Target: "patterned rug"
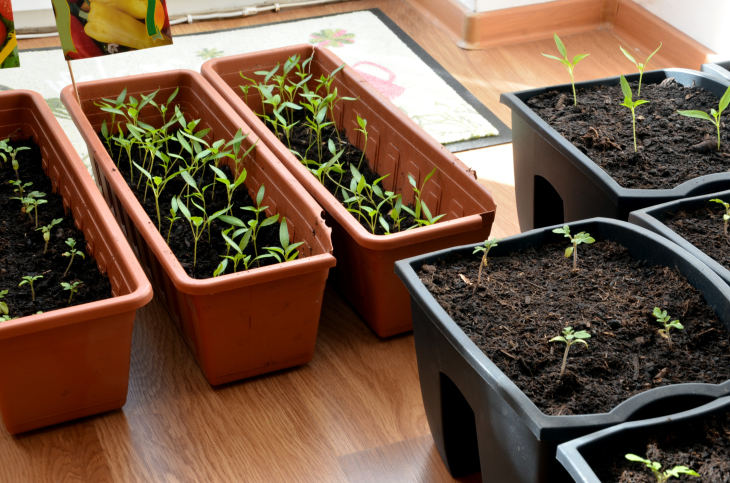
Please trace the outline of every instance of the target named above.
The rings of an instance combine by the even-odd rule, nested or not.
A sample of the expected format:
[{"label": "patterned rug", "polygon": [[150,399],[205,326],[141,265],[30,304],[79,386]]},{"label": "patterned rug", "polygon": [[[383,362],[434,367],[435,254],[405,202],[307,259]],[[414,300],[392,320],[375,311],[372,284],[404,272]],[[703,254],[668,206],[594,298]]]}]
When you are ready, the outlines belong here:
[{"label": "patterned rug", "polygon": [[[215,32],[174,37],[174,45],[120,55],[73,61],[74,73],[78,82],[183,68],[198,71],[205,60],[228,55],[251,52],[304,43],[328,47],[358,72],[387,98],[419,124],[437,140],[454,152],[512,141],[510,130],[387,17],[379,9],[361,11]],[[59,91],[72,81],[60,49],[21,51],[21,68],[4,70],[0,78],[0,90],[15,89],[31,89],[41,93],[53,110],[75,147],[86,161],[88,157],[86,147],[59,99]]]}]

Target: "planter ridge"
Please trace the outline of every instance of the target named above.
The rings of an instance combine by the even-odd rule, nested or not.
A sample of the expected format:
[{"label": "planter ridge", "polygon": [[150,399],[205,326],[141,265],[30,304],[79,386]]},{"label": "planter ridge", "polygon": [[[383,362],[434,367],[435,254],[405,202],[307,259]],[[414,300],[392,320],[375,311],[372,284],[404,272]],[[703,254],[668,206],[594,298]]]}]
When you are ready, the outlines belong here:
[{"label": "planter ridge", "polygon": [[323,74],[327,75],[342,65],[342,61],[327,49],[305,45],[289,47],[210,60],[203,65],[201,72],[325,210],[333,230],[333,242],[339,266],[332,272],[332,281],[379,336],[385,337],[412,330],[408,293],[393,272],[394,263],[400,259],[459,244],[483,241],[488,238],[496,208],[491,196],[475,179],[466,166],[386,99],[348,65],[337,74],[332,86],[340,96],[357,98],[357,101],[341,102],[335,107],[334,120],[340,130],[345,129],[352,144],[363,149],[364,137],[358,131],[357,116],[367,120],[368,140],[365,154],[374,170],[383,176],[389,174],[382,182],[384,188],[402,194],[404,205],[413,202],[413,193],[406,177],[411,174],[419,185],[434,167],[439,168],[426,186],[423,198],[433,215],[445,213],[445,220],[434,225],[385,236],[373,235],[303,166],[254,113],[262,109],[261,99],[254,93],[248,96],[248,106],[238,86],[244,82],[239,73],[255,79],[255,71],[270,70],[298,53],[302,61],[314,55],[308,67],[313,75],[312,84]]}]

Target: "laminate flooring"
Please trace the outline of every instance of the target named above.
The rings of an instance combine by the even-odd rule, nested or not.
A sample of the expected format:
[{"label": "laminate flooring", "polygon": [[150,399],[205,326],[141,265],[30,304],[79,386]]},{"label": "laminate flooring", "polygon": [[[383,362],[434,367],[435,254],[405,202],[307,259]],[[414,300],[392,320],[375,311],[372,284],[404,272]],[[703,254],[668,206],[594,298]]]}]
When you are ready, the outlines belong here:
[{"label": "laminate flooring", "polygon": [[[330,286],[325,295],[315,358],[304,366],[215,388],[210,386],[157,298],[138,312],[134,330],[128,403],[120,410],[12,437],[0,428],[0,482],[304,482],[396,483],[453,481],[435,449],[422,405],[412,333],[384,340],[377,337]],[[568,74],[560,64],[542,57],[539,53],[556,50],[552,39],[471,51],[461,50],[405,0],[362,0],[273,13],[232,20],[203,22],[173,27],[177,35],[379,7],[499,117],[510,126],[510,110],[499,103],[499,93],[565,82]],[[476,169],[481,183],[493,192],[498,208],[492,235],[499,238],[518,233],[510,144],[461,153],[460,158]],[[570,54],[591,53],[576,70],[576,81],[604,77],[632,71],[618,48],[621,40],[610,31],[595,31],[564,37]],[[21,49],[58,46],[58,38],[19,41]],[[652,62],[654,68],[668,67],[660,52]],[[464,482],[482,481],[478,473],[457,480]]]}]

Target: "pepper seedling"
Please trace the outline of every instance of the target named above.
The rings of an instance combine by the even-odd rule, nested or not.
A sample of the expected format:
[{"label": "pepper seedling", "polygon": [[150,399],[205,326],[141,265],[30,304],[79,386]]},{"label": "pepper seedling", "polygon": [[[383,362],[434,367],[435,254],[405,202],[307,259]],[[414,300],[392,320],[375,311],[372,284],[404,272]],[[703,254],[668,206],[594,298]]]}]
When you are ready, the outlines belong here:
[{"label": "pepper seedling", "polygon": [[85,259],[84,253],[76,249],[75,250],[76,243],[75,239],[69,238],[64,242],[69,246],[70,250],[62,254],[62,256],[67,257],[71,257],[67,268],[62,277],[63,278],[66,276],[74,260],[75,256],[79,256],[84,259]]},{"label": "pepper seedling", "polygon": [[47,249],[50,239],[50,230],[56,225],[62,222],[64,219],[54,219],[50,224],[36,229],[36,231],[42,231],[43,238],[45,242],[44,255],[47,251]]},{"label": "pepper seedling", "polygon": [[663,472],[661,472],[662,465],[658,462],[653,462],[649,459],[645,459],[633,454],[626,454],[625,457],[628,461],[643,463],[651,470],[659,483],[667,482],[671,478],[679,478],[683,474],[700,477],[698,473],[686,466],[676,466]]},{"label": "pepper seedling", "polygon": [[357,118],[357,122],[360,128],[354,130],[357,132],[361,132],[364,136],[364,144],[360,160],[359,160],[357,168],[360,169],[367,147],[368,138],[367,125],[367,120],[363,119],[358,115]]},{"label": "pepper seedling", "polygon": [[708,201],[712,202],[716,202],[723,205],[726,210],[726,212],[723,216],[724,224],[724,233],[726,238],[728,235],[728,222],[730,219],[730,203],[727,203],[721,200],[716,198],[717,199],[712,199]]},{"label": "pepper seedling", "polygon": [[570,235],[570,230],[568,225],[564,225],[564,227],[552,230],[553,233],[560,234],[564,234],[564,236],[570,239],[572,246],[565,249],[565,257],[568,258],[573,254],[573,271],[577,270],[577,246],[582,243],[591,244],[595,242],[595,239],[585,232],[581,232],[574,236],[574,237]]},{"label": "pepper seedling", "polygon": [[177,220],[181,218],[177,217],[178,207],[178,197],[172,197],[171,202],[171,206],[170,210],[171,216],[166,218],[170,222],[167,237],[166,242],[169,246],[169,240],[173,223]]},{"label": "pepper seedling", "polygon": [[658,51],[662,46],[661,42],[660,45],[653,53],[649,55],[644,63],[640,63],[635,60],[621,45],[620,48],[624,55],[632,62],[633,62],[639,71],[640,75],[639,84],[637,92],[637,97],[640,97],[640,93],[643,75],[644,71],[648,65],[650,60]]},{"label": "pepper seedling", "polygon": [[563,57],[562,59],[558,57],[542,53],[543,56],[556,60],[562,63],[568,71],[571,77],[571,81],[574,98],[574,104],[577,105],[577,97],[575,89],[574,74],[574,68],[578,63],[590,54],[580,54],[575,56],[572,61],[568,60],[567,51],[563,43],[556,33],[554,33],[554,39],[559,52]]},{"label": "pepper seedling", "polygon": [[35,294],[34,287],[33,283],[37,280],[43,278],[42,274],[37,276],[24,276],[22,281],[19,283],[18,287],[28,284],[30,286],[32,297],[32,302],[35,302]]},{"label": "pepper seedling", "polygon": [[9,310],[7,303],[3,300],[5,296],[6,295],[7,295],[9,291],[7,290],[4,290],[0,291],[0,311],[4,316],[8,316]]},{"label": "pepper seedling", "polygon": [[559,377],[562,377],[566,366],[569,350],[572,345],[576,343],[583,343],[587,348],[588,344],[584,339],[592,338],[590,334],[584,330],[576,332],[573,331],[572,327],[565,327],[562,332],[563,335],[552,338],[549,342],[562,342],[566,344],[566,347]]},{"label": "pepper seedling", "polygon": [[649,101],[638,99],[635,101],[633,101],[633,95],[630,87],[627,81],[624,76],[620,76],[620,81],[621,89],[625,97],[624,101],[620,105],[624,106],[630,109],[632,116],[633,135],[634,145],[634,151],[637,152],[636,127],[635,108],[641,105],[649,102]]},{"label": "pepper seedling", "polygon": [[285,216],[280,225],[279,235],[281,247],[264,247],[269,253],[258,258],[269,257],[273,257],[280,263],[294,260],[298,257],[299,253],[296,249],[304,243],[301,242],[291,244],[287,225]]},{"label": "pepper seedling", "polygon": [[668,343],[670,350],[672,347],[670,333],[671,329],[683,330],[684,328],[682,324],[678,320],[670,321],[670,317],[667,315],[667,311],[663,310],[659,307],[655,307],[653,311],[653,315],[657,320],[657,322],[664,325],[664,329],[659,329],[658,332],[662,337],[668,339]]},{"label": "pepper seedling", "polygon": [[480,262],[478,274],[478,279],[476,284],[473,290],[473,294],[477,291],[480,281],[483,268],[487,267],[488,261],[487,255],[490,249],[497,246],[498,239],[494,239],[490,240],[486,240],[483,246],[476,246],[473,253],[483,252],[482,258]]},{"label": "pepper seedling", "polygon": [[70,295],[68,301],[69,306],[70,304],[73,296],[78,293],[79,287],[84,283],[80,281],[76,281],[72,283],[61,282],[61,286],[62,286],[64,291],[65,290],[70,291]]},{"label": "pepper seedling", "polygon": [[721,151],[721,137],[720,132],[722,111],[730,105],[730,86],[729,86],[719,101],[718,110],[711,109],[710,114],[703,111],[695,110],[678,110],[677,112],[682,116],[701,119],[709,121],[716,126],[717,134],[717,150]]}]

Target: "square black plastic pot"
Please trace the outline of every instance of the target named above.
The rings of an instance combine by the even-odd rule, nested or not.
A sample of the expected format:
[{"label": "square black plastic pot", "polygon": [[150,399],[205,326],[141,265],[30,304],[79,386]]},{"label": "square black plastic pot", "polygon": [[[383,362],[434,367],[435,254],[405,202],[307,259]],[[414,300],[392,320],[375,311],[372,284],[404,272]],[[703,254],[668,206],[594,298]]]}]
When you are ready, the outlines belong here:
[{"label": "square black plastic pot", "polygon": [[[730,380],[718,385],[697,383],[679,384],[651,389],[628,399],[607,413],[582,415],[546,416],[465,334],[430,294],[417,275],[421,266],[452,255],[472,256],[473,244],[398,261],[395,271],[410,292],[415,341],[422,395],[430,428],[441,457],[454,477],[481,470],[484,481],[519,483],[555,483],[571,479],[555,458],[557,445],[601,429],[634,420],[679,412],[702,405],[721,396],[730,395]],[[649,231],[623,221],[597,218],[570,224],[573,232],[587,231],[598,240],[611,240],[625,246],[633,258],[653,264],[676,268],[703,297],[730,331],[730,287],[696,258],[673,243]],[[514,251],[565,240],[562,236],[551,232],[554,226],[528,232],[501,240],[490,252],[490,256],[505,256]]]},{"label": "square black plastic pot", "polygon": [[726,81],[730,81],[730,61],[723,62],[702,64],[701,71],[704,73],[717,77]]},{"label": "square black plastic pot", "polygon": [[680,211],[693,211],[707,205],[711,198],[729,199],[730,191],[724,191],[665,203],[633,212],[629,216],[629,222],[647,229],[662,236],[683,248],[700,260],[712,270],[730,286],[730,271],[684,238],[679,234],[663,223],[667,213],[676,213]]},{"label": "square black plastic pot", "polygon": [[[594,217],[605,217],[627,221],[630,211],[674,200],[730,188],[730,173],[716,173],[687,181],[672,189],[628,189],[622,187],[600,167],[537,115],[525,102],[533,97],[553,90],[571,92],[571,84],[561,85],[502,94],[500,101],[512,109],[513,148],[516,201],[521,231]],[[656,84],[671,76],[683,86],[695,85],[721,97],[730,82],[695,71],[683,69],[667,69],[644,73],[643,84]],[[576,83],[576,89],[604,85],[619,85],[619,76],[596,80]],[[639,74],[626,75],[628,82],[638,81]]]},{"label": "square black plastic pot", "polygon": [[635,453],[641,456],[648,441],[653,435],[661,431],[685,431],[692,428],[701,428],[708,419],[715,415],[721,415],[730,412],[730,398],[722,398],[697,408],[665,417],[660,417],[647,420],[621,424],[571,441],[560,445],[557,450],[557,458],[575,482],[586,483],[602,483],[593,470],[594,465],[602,459],[612,459],[617,454]]}]

